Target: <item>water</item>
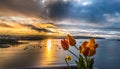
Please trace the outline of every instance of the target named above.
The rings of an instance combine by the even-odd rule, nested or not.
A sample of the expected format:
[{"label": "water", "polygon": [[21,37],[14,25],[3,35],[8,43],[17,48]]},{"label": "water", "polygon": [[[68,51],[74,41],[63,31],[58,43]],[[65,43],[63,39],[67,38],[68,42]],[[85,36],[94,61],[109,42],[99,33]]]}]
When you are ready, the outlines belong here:
[{"label": "water", "polygon": [[[60,45],[60,39],[44,39],[46,40],[32,41],[23,41],[27,43],[23,44],[13,45],[7,48],[0,48],[0,69],[10,69],[18,67],[36,67],[58,65],[66,65],[65,60],[64,62],[64,57],[67,55],[71,55],[72,57],[73,60],[69,63],[71,64],[75,64],[74,60],[76,59],[76,58],[72,56],[71,54],[66,51],[63,50]],[[95,61],[94,67],[98,68],[99,69],[119,69],[120,67],[120,53],[119,55],[120,49],[120,41],[112,40],[100,39],[96,39],[96,41],[99,45],[98,49],[97,47],[97,52],[95,56],[94,55]],[[87,40],[89,39],[78,39],[77,42],[77,46],[79,46],[80,45],[82,41]],[[72,47],[72,49],[70,46],[70,51],[71,49],[74,53],[78,54],[76,50],[75,52],[75,48]]]}]

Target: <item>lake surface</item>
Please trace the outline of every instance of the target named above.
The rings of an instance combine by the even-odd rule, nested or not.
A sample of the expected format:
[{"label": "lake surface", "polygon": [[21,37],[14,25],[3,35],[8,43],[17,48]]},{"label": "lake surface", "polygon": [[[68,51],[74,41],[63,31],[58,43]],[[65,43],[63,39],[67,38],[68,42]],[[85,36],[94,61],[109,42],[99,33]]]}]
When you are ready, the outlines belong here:
[{"label": "lake surface", "polygon": [[[65,60],[64,62],[64,57],[67,55],[71,55],[73,60],[69,63],[72,65],[74,65],[75,64],[74,59],[76,59],[76,58],[72,56],[69,52],[63,50],[60,45],[60,39],[44,39],[46,40],[32,41],[19,41],[21,42],[25,42],[25,44],[23,44],[13,45],[7,48],[0,48],[0,69],[10,69],[18,67],[36,67],[47,66],[62,65],[66,65]],[[98,49],[97,47],[97,52],[95,56],[94,55],[95,61],[94,67],[96,67],[98,69],[120,69],[120,41],[114,40],[100,39],[96,39],[96,41],[99,45]],[[82,41],[87,40],[89,39],[77,39],[77,46],[79,46],[80,45]],[[76,49],[72,47],[72,48],[70,47],[70,51],[71,49],[74,53],[78,54],[79,53],[75,50]]]}]

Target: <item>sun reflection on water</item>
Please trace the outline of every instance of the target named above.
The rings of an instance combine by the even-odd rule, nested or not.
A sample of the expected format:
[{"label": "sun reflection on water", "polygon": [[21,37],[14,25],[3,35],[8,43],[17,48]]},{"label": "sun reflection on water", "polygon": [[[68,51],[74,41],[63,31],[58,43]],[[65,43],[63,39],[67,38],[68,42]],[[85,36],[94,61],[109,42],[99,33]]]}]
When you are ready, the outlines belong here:
[{"label": "sun reflection on water", "polygon": [[47,42],[47,46],[48,50],[51,50],[52,43],[51,39],[48,39]]}]

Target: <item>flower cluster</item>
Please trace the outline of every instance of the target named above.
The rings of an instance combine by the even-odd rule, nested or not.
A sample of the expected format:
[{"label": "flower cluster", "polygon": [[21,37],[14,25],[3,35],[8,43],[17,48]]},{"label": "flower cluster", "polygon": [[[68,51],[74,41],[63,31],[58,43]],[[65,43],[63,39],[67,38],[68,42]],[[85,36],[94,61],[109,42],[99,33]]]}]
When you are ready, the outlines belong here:
[{"label": "flower cluster", "polygon": [[76,41],[71,35],[67,34],[66,39],[62,39],[61,42],[62,47],[64,50],[68,50],[69,48],[69,46],[75,46],[76,45]]},{"label": "flower cluster", "polygon": [[94,38],[91,38],[89,42],[88,41],[84,41],[80,47],[79,46],[80,53],[86,56],[92,56],[96,53],[96,49],[98,46],[98,44],[96,44]]},{"label": "flower cluster", "polygon": [[[94,58],[92,56],[96,54],[96,49],[98,46],[98,44],[96,43],[94,38],[92,38],[88,41],[84,41],[79,47],[78,49],[76,45],[76,39],[75,41],[74,37],[70,36],[72,35],[67,34],[66,39],[62,39],[61,41],[61,45],[64,50],[66,51],[67,50],[68,51],[75,56],[75,57],[79,60],[75,61],[79,69],[93,69]],[[75,47],[78,51],[79,52],[79,56],[76,55],[76,54],[69,50],[69,46]],[[70,55],[69,57],[68,55],[67,57],[71,59]],[[66,62],[68,65],[69,67],[68,61]],[[67,58],[66,60],[68,60]]]}]

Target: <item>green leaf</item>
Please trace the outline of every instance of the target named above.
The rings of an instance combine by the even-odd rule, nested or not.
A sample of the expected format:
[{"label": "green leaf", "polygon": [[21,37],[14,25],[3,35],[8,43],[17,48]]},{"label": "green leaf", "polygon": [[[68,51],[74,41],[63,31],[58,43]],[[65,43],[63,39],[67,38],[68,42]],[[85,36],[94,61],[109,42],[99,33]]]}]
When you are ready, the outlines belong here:
[{"label": "green leaf", "polygon": [[89,65],[89,69],[93,69],[94,59],[95,58],[91,58]]},{"label": "green leaf", "polygon": [[90,64],[94,64],[94,58],[92,58],[90,62]]},{"label": "green leaf", "polygon": [[82,55],[79,55],[79,62],[83,61],[84,59]]}]

